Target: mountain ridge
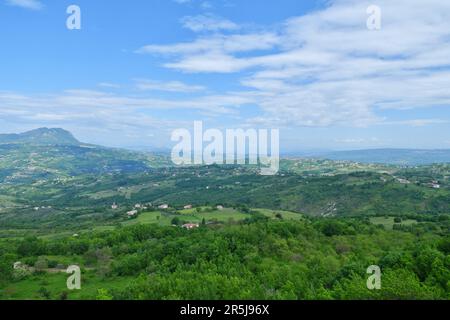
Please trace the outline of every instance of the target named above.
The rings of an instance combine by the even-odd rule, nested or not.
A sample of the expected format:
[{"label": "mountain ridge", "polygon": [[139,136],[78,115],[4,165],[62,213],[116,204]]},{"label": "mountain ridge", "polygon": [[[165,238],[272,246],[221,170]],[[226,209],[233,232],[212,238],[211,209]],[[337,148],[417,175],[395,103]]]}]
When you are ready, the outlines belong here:
[{"label": "mountain ridge", "polygon": [[61,128],[51,128],[44,127],[16,134],[0,134],[0,144],[21,144],[44,145],[79,145],[82,143],[76,139],[71,132],[68,131]]},{"label": "mountain ridge", "polygon": [[[306,152],[299,156],[306,158],[312,158],[327,159],[335,161],[348,161],[366,163],[413,166],[418,165],[426,165],[440,163],[450,163],[450,149],[423,149],[401,148],[378,148],[376,149],[369,149],[338,151]],[[83,143],[76,139],[72,133],[62,128],[51,128],[44,127],[16,134],[0,134],[0,145],[14,144],[17,145],[23,144],[30,145],[43,146],[47,145],[54,146],[94,146],[94,145]],[[96,148],[114,149],[118,149],[136,152],[148,152],[148,150],[138,150],[130,148],[114,148],[95,145]],[[287,159],[292,158],[287,155]]]},{"label": "mountain ridge", "polygon": [[332,160],[344,160],[365,163],[373,163],[399,165],[426,165],[438,163],[450,163],[450,149],[420,149],[398,148],[380,148],[378,149],[373,149],[355,150],[328,152],[320,156],[320,157]]}]

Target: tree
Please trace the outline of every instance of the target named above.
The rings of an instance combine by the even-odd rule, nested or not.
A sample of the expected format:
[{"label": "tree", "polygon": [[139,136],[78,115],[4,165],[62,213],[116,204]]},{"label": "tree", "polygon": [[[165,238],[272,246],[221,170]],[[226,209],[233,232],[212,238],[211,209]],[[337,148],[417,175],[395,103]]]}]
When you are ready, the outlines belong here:
[{"label": "tree", "polygon": [[113,298],[113,297],[109,292],[107,289],[100,288],[102,289],[98,289],[98,294],[97,292],[96,300],[112,300]]},{"label": "tree", "polygon": [[48,262],[46,258],[41,256],[42,257],[39,257],[34,265],[37,271],[41,271],[48,268]]},{"label": "tree", "polygon": [[38,294],[43,298],[47,300],[50,300],[51,298],[51,293],[46,287],[42,287],[38,290]]},{"label": "tree", "polygon": [[62,291],[64,292],[61,292],[60,296],[60,300],[67,300],[68,298],[68,292],[66,291]]},{"label": "tree", "polygon": [[174,225],[179,225],[181,222],[179,218],[178,217],[174,217],[171,221],[171,224]]},{"label": "tree", "polygon": [[45,246],[43,242],[37,238],[35,237],[27,237],[20,243],[18,248],[17,250],[18,254],[25,257],[28,256],[34,256],[42,254],[45,252]]}]

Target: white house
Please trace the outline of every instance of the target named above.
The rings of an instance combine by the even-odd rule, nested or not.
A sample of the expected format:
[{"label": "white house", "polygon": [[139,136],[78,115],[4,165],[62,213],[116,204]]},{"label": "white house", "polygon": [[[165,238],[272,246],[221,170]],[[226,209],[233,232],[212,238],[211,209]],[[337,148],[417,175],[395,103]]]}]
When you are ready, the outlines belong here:
[{"label": "white house", "polygon": [[192,209],[193,206],[191,205],[186,205],[185,204],[184,209]]},{"label": "white house", "polygon": [[185,224],[181,227],[189,230],[194,229],[199,227],[199,224],[195,224],[189,223],[190,224]]},{"label": "white house", "polygon": [[168,209],[169,207],[169,205],[167,204],[163,204],[157,207],[160,209]]},{"label": "white house", "polygon": [[135,215],[139,212],[136,210],[131,210],[133,211],[128,211],[127,213],[128,217],[136,216]]}]

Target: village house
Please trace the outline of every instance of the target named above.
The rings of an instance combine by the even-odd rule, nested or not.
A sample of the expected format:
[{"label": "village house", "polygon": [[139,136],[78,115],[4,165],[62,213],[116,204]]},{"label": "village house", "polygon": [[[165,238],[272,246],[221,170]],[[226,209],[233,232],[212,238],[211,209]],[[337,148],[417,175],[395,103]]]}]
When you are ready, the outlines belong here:
[{"label": "village house", "polygon": [[440,189],[440,185],[438,181],[432,181],[431,183],[431,187],[435,189]]},{"label": "village house", "polygon": [[118,205],[115,203],[114,202],[111,206],[111,209],[115,210],[118,209]]},{"label": "village house", "polygon": [[132,217],[136,215],[138,212],[137,210],[132,210],[127,212],[128,217]]},{"label": "village house", "polygon": [[411,182],[409,180],[400,178],[397,178],[397,181],[402,184],[410,184]]},{"label": "village house", "polygon": [[168,209],[169,207],[169,205],[167,204],[163,204],[157,207],[160,209]]},{"label": "village house", "polygon": [[185,224],[181,227],[189,230],[194,229],[199,227],[199,224],[195,224],[189,223],[190,224]]},{"label": "village house", "polygon": [[191,205],[186,205],[185,204],[184,209],[192,209],[193,206]]}]

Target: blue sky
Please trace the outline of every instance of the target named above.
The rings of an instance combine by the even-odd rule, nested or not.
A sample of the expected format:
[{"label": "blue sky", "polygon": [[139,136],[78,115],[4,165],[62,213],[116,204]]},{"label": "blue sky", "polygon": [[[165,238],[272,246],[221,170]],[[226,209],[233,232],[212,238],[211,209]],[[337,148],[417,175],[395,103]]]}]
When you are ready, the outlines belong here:
[{"label": "blue sky", "polygon": [[[434,0],[363,1],[347,0],[313,1],[285,0],[272,1],[242,0],[134,0],[130,1],[82,0],[0,0],[0,133],[20,132],[42,126],[67,128],[85,142],[124,147],[141,146],[171,148],[170,133],[175,128],[192,128],[193,120],[203,120],[205,127],[224,128],[280,128],[281,152],[321,149],[352,149],[390,147],[425,148],[450,148],[450,3]],[[367,6],[377,4],[381,10],[381,30],[373,31],[366,29]],[[66,7],[76,3],[81,9],[81,30],[68,30]]]}]

